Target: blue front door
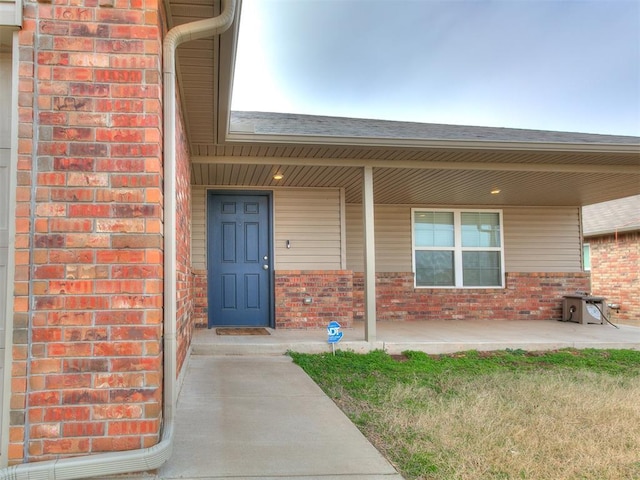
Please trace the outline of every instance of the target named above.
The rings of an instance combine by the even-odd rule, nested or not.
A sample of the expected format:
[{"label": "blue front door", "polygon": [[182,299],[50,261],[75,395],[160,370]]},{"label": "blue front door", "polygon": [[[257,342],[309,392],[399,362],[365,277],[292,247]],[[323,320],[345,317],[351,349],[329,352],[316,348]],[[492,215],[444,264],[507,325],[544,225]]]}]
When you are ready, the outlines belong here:
[{"label": "blue front door", "polygon": [[208,192],[207,204],[208,210],[208,233],[207,237],[208,261],[208,327],[223,326],[269,326],[271,315],[271,262],[269,196],[264,194],[234,194],[215,192]]}]

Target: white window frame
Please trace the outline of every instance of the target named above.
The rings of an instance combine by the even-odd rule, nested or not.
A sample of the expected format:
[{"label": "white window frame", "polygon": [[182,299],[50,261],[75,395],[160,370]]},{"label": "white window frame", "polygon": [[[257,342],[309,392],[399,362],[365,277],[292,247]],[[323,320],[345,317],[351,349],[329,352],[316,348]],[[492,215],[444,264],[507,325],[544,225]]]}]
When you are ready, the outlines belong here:
[{"label": "white window frame", "polygon": [[[411,209],[412,256],[412,269],[414,276],[414,288],[419,289],[489,289],[505,288],[504,234],[503,211],[499,209],[447,208],[434,208],[420,207]],[[416,251],[424,251],[426,250],[436,251],[449,250],[454,251],[454,277],[455,285],[449,286],[421,286],[417,285],[416,263]],[[417,212],[445,212],[453,214],[454,222],[454,247],[416,247],[416,231],[414,219]],[[488,286],[463,286],[463,274],[462,253],[465,251],[500,251],[500,285]],[[498,213],[500,232],[500,247],[462,247],[462,236],[461,219],[462,213]]]}]

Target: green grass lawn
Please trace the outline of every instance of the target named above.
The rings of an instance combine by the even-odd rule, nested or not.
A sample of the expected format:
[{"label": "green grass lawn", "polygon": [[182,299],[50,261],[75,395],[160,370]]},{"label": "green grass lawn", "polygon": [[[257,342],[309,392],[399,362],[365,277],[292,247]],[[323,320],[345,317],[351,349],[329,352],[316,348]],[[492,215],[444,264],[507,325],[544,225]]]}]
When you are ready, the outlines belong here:
[{"label": "green grass lawn", "polygon": [[430,356],[420,352],[407,352],[402,356],[390,356],[380,350],[364,355],[345,352],[317,355],[290,353],[296,363],[307,372],[407,479],[640,479],[640,352],[624,350],[565,350],[545,353],[517,351],[484,353],[472,351],[449,355]]}]

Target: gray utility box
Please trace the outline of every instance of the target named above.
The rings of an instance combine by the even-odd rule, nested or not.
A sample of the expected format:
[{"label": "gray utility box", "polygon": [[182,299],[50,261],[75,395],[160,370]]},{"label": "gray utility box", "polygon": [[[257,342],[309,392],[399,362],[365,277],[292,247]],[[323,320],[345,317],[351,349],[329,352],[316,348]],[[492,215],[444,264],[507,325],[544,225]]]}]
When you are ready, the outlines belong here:
[{"label": "gray utility box", "polygon": [[570,295],[563,298],[563,321],[570,321],[585,324],[604,324],[608,316],[608,306],[604,297],[599,297],[588,295]]}]

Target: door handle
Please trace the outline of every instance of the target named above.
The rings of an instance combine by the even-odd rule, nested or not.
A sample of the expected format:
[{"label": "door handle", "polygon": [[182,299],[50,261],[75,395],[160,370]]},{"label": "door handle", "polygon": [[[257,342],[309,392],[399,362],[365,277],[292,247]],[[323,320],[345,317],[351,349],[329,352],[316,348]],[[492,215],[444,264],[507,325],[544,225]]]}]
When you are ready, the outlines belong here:
[{"label": "door handle", "polygon": [[264,264],[262,268],[265,270],[268,270],[269,269],[269,265],[265,264]]}]

